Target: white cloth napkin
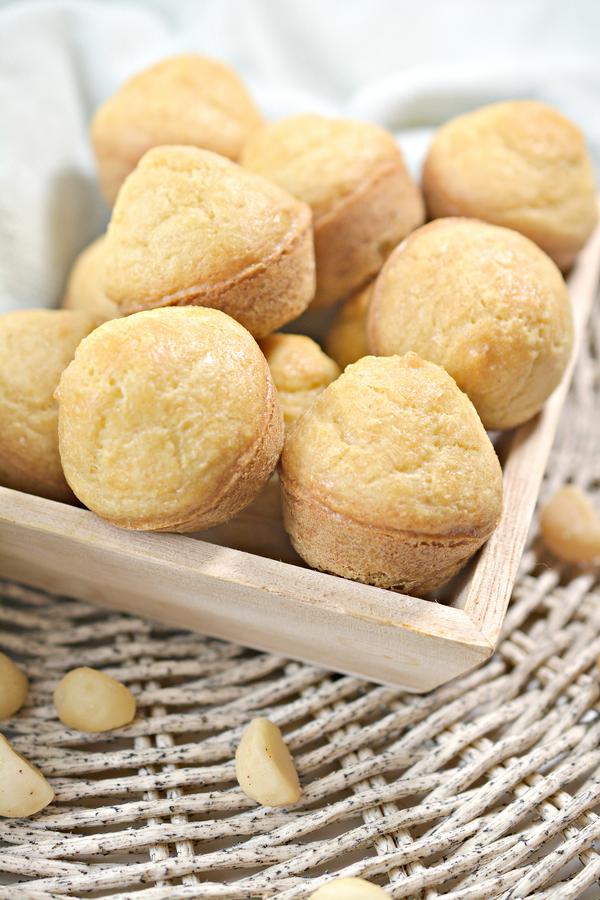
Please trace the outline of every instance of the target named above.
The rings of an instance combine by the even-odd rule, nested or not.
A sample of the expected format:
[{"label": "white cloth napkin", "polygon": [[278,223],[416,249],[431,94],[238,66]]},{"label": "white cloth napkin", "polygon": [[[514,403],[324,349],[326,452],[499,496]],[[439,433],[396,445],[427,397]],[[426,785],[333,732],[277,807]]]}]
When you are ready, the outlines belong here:
[{"label": "white cloth napkin", "polygon": [[586,133],[596,160],[600,163],[600,4],[594,0],[492,0],[226,0],[24,0],[0,1],[0,310],[55,305],[60,299],[68,269],[77,252],[105,227],[108,213],[98,191],[88,136],[89,121],[94,108],[134,72],[174,51],[195,50],[227,60],[240,72],[269,119],[308,109],[375,120],[395,131],[416,175],[432,128],[454,114],[500,98],[535,97],[555,104],[579,123]]}]

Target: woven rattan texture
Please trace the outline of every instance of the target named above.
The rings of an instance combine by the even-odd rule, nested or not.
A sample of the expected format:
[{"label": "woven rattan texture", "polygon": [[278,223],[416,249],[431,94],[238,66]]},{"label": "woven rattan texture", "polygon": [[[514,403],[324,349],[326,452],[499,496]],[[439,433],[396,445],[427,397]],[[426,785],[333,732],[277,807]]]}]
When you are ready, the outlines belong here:
[{"label": "woven rattan texture", "polygon": [[[490,662],[469,675],[421,697],[164,627],[6,583],[0,613],[0,646],[23,661],[33,683],[28,704],[5,728],[18,749],[38,764],[54,784],[57,801],[33,820],[1,820],[0,832],[0,897],[105,896],[157,900],[196,897],[306,897],[335,873],[362,875],[383,885],[392,897],[457,900],[600,897],[600,705],[596,659],[600,651],[600,591],[595,572],[563,568],[542,553],[534,529],[498,651]],[[567,480],[594,492],[600,486],[600,315],[595,315],[581,357],[544,488],[546,495]],[[241,793],[234,780],[233,755],[244,723],[260,713],[280,724],[296,759],[305,791],[298,808],[277,811],[259,808]],[[62,728],[51,709],[51,689],[68,668],[83,664],[99,667],[129,684],[137,695],[140,714],[132,726],[98,740]]]}]

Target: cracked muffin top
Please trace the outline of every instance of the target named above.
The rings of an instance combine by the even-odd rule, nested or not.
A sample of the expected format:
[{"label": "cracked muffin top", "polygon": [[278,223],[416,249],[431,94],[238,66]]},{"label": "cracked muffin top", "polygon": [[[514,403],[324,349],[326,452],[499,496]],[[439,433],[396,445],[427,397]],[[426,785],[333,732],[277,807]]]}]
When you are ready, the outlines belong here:
[{"label": "cracked muffin top", "polygon": [[287,438],[282,458],[282,471],[286,489],[311,497],[333,512],[374,527],[436,536],[471,535],[490,531],[498,518],[502,492],[502,475],[497,457],[472,403],[442,368],[411,354],[381,358],[368,356],[347,367],[344,373],[321,393]]},{"label": "cracked muffin top", "polygon": [[[221,308],[257,334],[267,334],[304,310],[314,293],[314,264],[310,208],[273,183],[242,168],[215,153],[190,147],[166,147],[150,149],[124,184],[114,208],[105,243],[105,284],[107,295],[126,313],[162,306],[194,304]],[[273,272],[277,277],[272,283],[268,280]]]},{"label": "cracked muffin top", "polygon": [[375,176],[380,168],[391,164],[404,166],[401,152],[392,134],[373,123],[347,119],[326,117],[315,114],[301,114],[270,123],[255,132],[244,146],[240,159],[242,165],[272,180],[311,206],[315,222],[333,210],[335,206]]},{"label": "cracked muffin top", "polygon": [[229,516],[240,492],[250,486],[251,499],[276,465],[283,437],[281,414],[268,366],[254,339],[242,326],[220,311],[202,308],[179,308],[144,312],[104,323],[80,346],[71,365],[64,372],[58,389],[60,449],[65,475],[76,496],[97,513],[115,523],[131,528],[189,530],[186,525]]}]

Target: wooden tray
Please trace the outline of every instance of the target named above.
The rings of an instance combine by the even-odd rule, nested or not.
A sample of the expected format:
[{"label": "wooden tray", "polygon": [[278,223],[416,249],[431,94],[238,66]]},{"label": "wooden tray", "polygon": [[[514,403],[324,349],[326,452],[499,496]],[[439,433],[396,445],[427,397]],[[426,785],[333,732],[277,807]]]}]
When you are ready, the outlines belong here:
[{"label": "wooden tray", "polygon": [[[196,538],[192,536],[125,532],[103,522],[89,511],[0,488],[0,576],[215,636],[419,692],[426,691],[480,664],[492,654],[501,629],[552,441],[571,377],[572,365],[540,415],[500,441],[498,448],[504,471],[505,507],[499,527],[443,602],[425,600],[349,581],[305,568],[295,555],[280,524],[276,481],[271,483],[261,497],[233,521]],[[600,227],[590,239],[569,279],[579,347],[595,294],[600,267]]]}]

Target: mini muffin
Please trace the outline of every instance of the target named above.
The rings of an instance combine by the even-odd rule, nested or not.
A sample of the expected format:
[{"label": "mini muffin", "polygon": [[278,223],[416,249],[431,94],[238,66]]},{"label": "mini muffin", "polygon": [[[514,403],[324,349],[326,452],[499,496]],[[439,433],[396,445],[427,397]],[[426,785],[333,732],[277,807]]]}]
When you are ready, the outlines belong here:
[{"label": "mini muffin", "polygon": [[310,566],[359,581],[418,594],[430,591],[447,581],[491,534],[500,516],[502,501],[502,475],[497,456],[471,402],[442,368],[409,353],[402,357],[365,357],[352,365],[318,397],[287,437],[281,463],[281,476],[284,523],[296,550]]},{"label": "mini muffin", "polygon": [[230,518],[253,499],[276,466],[283,442],[283,419],[268,366],[256,342],[242,326],[220,311],[200,308],[178,308],[145,312],[104,323],[80,345],[73,361],[62,375],[58,391],[60,452],[65,475],[76,496],[94,512],[113,523],[128,529],[187,532],[210,527]]},{"label": "mini muffin", "polygon": [[322,390],[339,376],[340,370],[336,363],[323,352],[317,343],[307,336],[295,334],[273,334],[261,341],[260,346],[267,360],[283,412],[286,429],[290,428],[309,407]]},{"label": "mini muffin", "polygon": [[519,231],[534,241],[565,271],[570,268],[576,255],[591,233],[597,220],[596,190],[593,169],[583,136],[577,126],[550,106],[536,101],[512,101],[493,104],[451,120],[437,131],[425,162],[423,173],[423,186],[429,217],[462,216],[474,217]]},{"label": "mini muffin", "polygon": [[197,305],[221,309],[243,324],[255,336],[262,337],[298,316],[308,305],[314,294],[315,279],[310,208],[276,185],[215,154],[192,147],[160,147],[149,151],[123,185],[107,232],[105,280],[106,295],[126,314],[154,307]]},{"label": "mini muffin", "polygon": [[424,358],[443,366],[472,400],[486,428],[505,429],[521,424],[537,413],[561,379],[572,350],[573,332],[571,308],[566,285],[556,265],[534,244],[520,233],[469,219],[439,219],[421,228],[396,249],[377,279],[369,309],[367,327],[370,350],[377,355],[401,354],[411,349]]},{"label": "mini muffin", "polygon": [[141,72],[129,80],[97,110],[92,123],[91,136],[97,159],[101,186],[108,202],[114,203],[121,184],[147,150],[159,145],[174,144],[197,146],[236,160],[246,139],[264,121],[240,79],[226,64],[192,53],[171,57]]},{"label": "mini muffin", "polygon": [[13,312],[0,316],[0,485],[55,500],[72,500],[73,496],[64,477],[59,456],[57,425],[57,409],[53,396],[62,372],[72,359],[78,344],[96,325],[95,319],[80,311],[35,309]]},{"label": "mini muffin", "polygon": [[317,275],[315,306],[329,306],[358,289],[378,272],[390,251],[411,231],[424,222],[424,205],[419,189],[410,176],[394,137],[382,128],[370,123],[311,115],[299,115],[270,124],[255,132],[244,146],[240,161],[242,165],[269,178],[311,206],[313,213]]},{"label": "mini muffin", "polygon": [[335,360],[342,370],[348,365],[367,355],[368,351],[366,332],[366,320],[373,289],[373,282],[358,292],[342,304],[337,311],[327,333],[325,345],[328,354]]},{"label": "mini muffin", "polygon": [[104,247],[105,239],[103,235],[94,241],[81,252],[75,261],[70,273],[62,303],[62,307],[66,309],[77,309],[85,311],[94,316],[98,323],[117,317],[120,313],[116,304],[107,297],[104,290]]}]

